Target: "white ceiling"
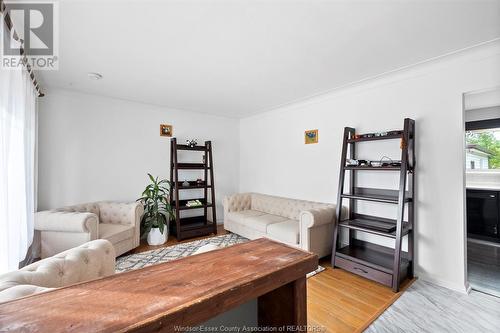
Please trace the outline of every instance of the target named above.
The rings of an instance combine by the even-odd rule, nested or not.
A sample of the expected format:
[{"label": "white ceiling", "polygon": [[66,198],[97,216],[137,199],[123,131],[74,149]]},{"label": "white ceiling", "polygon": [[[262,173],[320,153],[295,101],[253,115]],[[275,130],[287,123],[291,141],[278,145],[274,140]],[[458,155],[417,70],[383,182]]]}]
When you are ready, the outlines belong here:
[{"label": "white ceiling", "polygon": [[[483,42],[500,37],[500,0],[439,1],[415,0],[354,1],[350,0],[326,1],[313,0],[293,1],[253,1],[247,0],[207,1],[118,1],[104,0],[94,1],[60,0],[60,71],[38,73],[45,88],[57,87],[181,109],[235,117],[243,117],[267,110],[379,74]],[[89,80],[86,72],[99,72],[105,77],[99,81]]]}]

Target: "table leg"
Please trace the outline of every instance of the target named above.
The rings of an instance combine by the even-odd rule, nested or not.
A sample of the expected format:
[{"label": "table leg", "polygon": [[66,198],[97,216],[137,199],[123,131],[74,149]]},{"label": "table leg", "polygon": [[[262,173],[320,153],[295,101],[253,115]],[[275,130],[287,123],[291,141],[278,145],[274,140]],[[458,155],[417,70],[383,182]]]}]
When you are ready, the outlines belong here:
[{"label": "table leg", "polygon": [[258,300],[258,321],[259,327],[271,327],[282,328],[284,332],[292,331],[295,332],[304,332],[307,324],[307,311],[306,288],[306,278],[305,276],[259,297]]}]

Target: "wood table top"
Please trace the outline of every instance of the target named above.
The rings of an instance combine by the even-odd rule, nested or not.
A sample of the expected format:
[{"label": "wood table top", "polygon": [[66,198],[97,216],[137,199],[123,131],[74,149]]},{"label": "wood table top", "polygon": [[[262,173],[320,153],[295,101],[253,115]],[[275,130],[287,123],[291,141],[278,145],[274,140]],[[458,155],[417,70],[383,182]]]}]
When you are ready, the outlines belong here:
[{"label": "wood table top", "polygon": [[318,260],[316,255],[296,249],[264,238],[225,248],[103,278],[0,304],[0,331],[51,332],[119,332],[168,330],[177,325],[185,326],[197,325],[219,314],[236,307],[304,276],[317,268]]}]

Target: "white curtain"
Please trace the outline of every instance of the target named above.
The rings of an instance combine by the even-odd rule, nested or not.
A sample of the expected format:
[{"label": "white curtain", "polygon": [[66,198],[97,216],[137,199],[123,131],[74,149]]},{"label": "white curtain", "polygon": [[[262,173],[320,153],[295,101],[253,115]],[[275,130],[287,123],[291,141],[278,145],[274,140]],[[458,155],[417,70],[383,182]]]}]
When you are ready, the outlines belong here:
[{"label": "white curtain", "polygon": [[17,269],[20,261],[24,260],[28,249],[33,240],[34,228],[35,196],[35,153],[36,131],[36,93],[26,70],[22,68],[15,69],[0,69],[0,273]]}]

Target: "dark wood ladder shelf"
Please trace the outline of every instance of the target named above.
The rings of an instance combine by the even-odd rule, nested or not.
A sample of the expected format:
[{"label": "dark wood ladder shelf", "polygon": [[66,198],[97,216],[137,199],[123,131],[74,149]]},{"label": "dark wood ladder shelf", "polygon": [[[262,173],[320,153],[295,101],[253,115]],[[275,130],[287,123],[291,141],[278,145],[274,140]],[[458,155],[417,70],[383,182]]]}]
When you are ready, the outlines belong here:
[{"label": "dark wood ladder shelf", "polygon": [[[171,164],[170,173],[171,189],[170,203],[174,210],[175,216],[175,220],[170,221],[170,226],[173,234],[175,234],[178,240],[194,237],[204,236],[217,233],[215,196],[213,166],[212,149],[211,141],[206,141],[205,145],[192,147],[184,144],[177,144],[177,138],[171,138]],[[178,160],[178,151],[188,151],[203,152],[203,163],[180,163]],[[179,181],[179,170],[202,170],[204,175],[202,180],[198,181],[188,181],[188,185],[184,187],[185,181]],[[198,190],[203,190],[203,197],[187,199],[180,199],[179,192],[183,190]],[[203,215],[195,216],[183,217],[181,212],[191,210],[195,213],[202,210]],[[196,206],[189,206],[185,205],[191,200],[198,200],[203,204]],[[211,220],[209,220],[209,209],[211,209]]]},{"label": "dark wood ladder shelf", "polygon": [[[400,285],[404,279],[413,277],[414,269],[414,203],[415,151],[415,121],[406,117],[403,130],[388,132],[391,134],[367,137],[363,135],[356,135],[355,128],[345,127],[344,132],[341,161],[336,216],[338,222],[334,228],[332,256],[332,267],[338,267],[391,287],[395,292],[399,291]],[[356,144],[360,142],[399,139],[401,143],[401,166],[382,166],[378,167],[364,166],[346,166],[347,159],[356,159]],[[399,175],[399,190],[357,187],[356,171],[397,171]],[[372,202],[397,205],[397,219],[391,219],[357,213],[357,201],[368,201]],[[372,234],[395,240],[395,247],[391,248],[355,238],[357,232]],[[343,200],[348,200],[349,206],[349,211],[347,219],[342,212]],[[404,236],[408,237],[408,251],[402,251],[402,241]],[[348,229],[348,240],[341,239],[340,229]],[[344,190],[346,179],[346,173],[349,173],[348,191]],[[407,209],[407,221],[403,220]]]}]

